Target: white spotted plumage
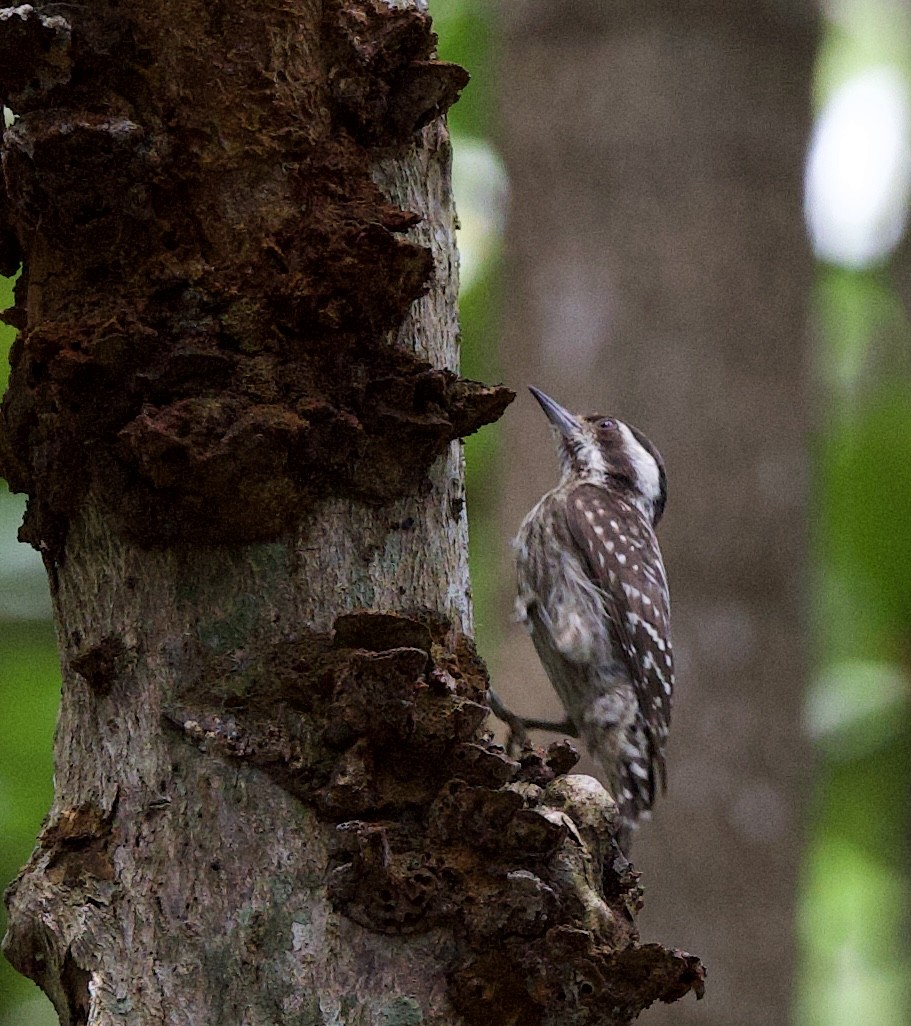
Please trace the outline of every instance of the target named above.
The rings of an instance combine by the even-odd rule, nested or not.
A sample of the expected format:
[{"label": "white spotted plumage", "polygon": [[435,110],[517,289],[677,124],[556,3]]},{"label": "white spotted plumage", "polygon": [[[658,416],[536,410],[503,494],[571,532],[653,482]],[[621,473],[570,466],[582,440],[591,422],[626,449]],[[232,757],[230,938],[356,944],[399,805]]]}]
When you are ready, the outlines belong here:
[{"label": "white spotted plumage", "polygon": [[605,772],[606,782],[622,812],[620,839],[625,844],[638,821],[648,813],[665,774],[665,753],[674,680],[666,576],[654,529],[665,508],[665,474],[660,455],[638,430],[609,417],[575,417],[542,393],[532,390],[554,426],[563,469],[561,483],[544,497],[525,518],[516,541],[519,607],[544,667],[566,711],[568,719]]}]

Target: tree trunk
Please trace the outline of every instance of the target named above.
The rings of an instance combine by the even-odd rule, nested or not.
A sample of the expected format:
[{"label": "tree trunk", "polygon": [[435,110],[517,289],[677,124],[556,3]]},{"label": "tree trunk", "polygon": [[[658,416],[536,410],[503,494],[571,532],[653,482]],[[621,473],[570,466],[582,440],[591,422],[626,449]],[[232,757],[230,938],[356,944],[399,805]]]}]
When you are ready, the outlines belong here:
[{"label": "tree trunk", "polygon": [[7,957],[48,992],[63,1023],[326,1023],[628,1022],[647,1004],[701,988],[701,968],[692,957],[636,943],[637,880],[611,842],[613,805],[600,789],[560,775],[574,761],[562,746],[520,765],[479,735],[487,674],[472,649],[460,437],[500,415],[512,394],[457,377],[456,275],[445,112],[466,80],[461,69],[435,60],[429,22],[416,3],[326,2],[260,6],[127,1],[46,16],[24,6],[0,15],[0,63],[6,100],[19,117],[2,144],[9,224],[0,237],[3,269],[25,260],[12,318],[20,328],[0,424],[0,466],[13,487],[31,496],[21,535],[42,551],[51,583],[63,674],[54,803],[32,859],[8,892]]},{"label": "tree trunk", "polygon": [[[794,959],[793,918],[809,753],[801,731],[805,659],[807,352],[804,310],[813,268],[801,217],[802,169],[808,126],[815,23],[808,4],[536,2],[508,0],[500,5],[505,40],[500,79],[502,142],[514,197],[507,236],[503,364],[513,385],[535,384],[574,410],[617,414],[644,429],[668,463],[669,507],[659,532],[670,578],[678,683],[669,748],[669,789],[632,846],[649,898],[643,928],[703,955],[710,975],[706,1001],[648,1013],[648,1022],[781,1025],[788,1022]],[[557,476],[556,461],[543,454],[549,435],[536,403],[522,398],[505,424],[501,524],[505,538]],[[557,718],[558,705],[531,648],[518,629],[491,665],[502,698],[516,713]],[[506,552],[500,580],[513,578]],[[503,618],[514,597],[505,585]]]}]

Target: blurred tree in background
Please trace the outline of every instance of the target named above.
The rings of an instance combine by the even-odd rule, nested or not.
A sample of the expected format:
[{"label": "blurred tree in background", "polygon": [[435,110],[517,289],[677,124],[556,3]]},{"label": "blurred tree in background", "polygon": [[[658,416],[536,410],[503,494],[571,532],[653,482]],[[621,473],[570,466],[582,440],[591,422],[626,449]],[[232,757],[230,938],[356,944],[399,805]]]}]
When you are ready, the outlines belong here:
[{"label": "blurred tree in background", "polygon": [[[659,531],[670,582],[678,686],[668,750],[668,790],[633,844],[632,858],[646,885],[642,931],[699,954],[710,969],[705,1001],[649,1009],[644,1022],[714,1026],[783,1024],[789,1016],[795,971],[794,916],[810,777],[809,748],[800,722],[806,685],[807,475],[810,395],[807,317],[814,263],[802,222],[803,166],[811,124],[810,95],[817,40],[817,14],[810,2],[705,4],[702,0],[641,0],[636,4],[603,4],[594,0],[512,1],[501,5],[505,53],[499,63],[502,140],[513,194],[506,247],[502,356],[508,373],[540,386],[573,409],[616,415],[640,427],[660,447],[668,466],[668,509]],[[534,403],[519,400],[502,425],[507,454],[500,508],[504,535],[558,476],[547,429]],[[552,697],[528,640],[518,628],[493,663],[493,679],[509,707],[524,710]],[[504,617],[513,597],[508,583],[503,592]]]},{"label": "blurred tree in background", "polygon": [[[909,945],[909,780],[911,776],[911,389],[911,246],[903,240],[908,201],[909,127],[907,84],[911,70],[909,16],[901,0],[829,0],[817,75],[818,128],[811,157],[807,217],[820,262],[813,304],[817,344],[815,488],[812,500],[813,570],[806,589],[812,610],[814,674],[805,720],[815,744],[812,803],[796,928],[799,941],[798,994],[794,1019],[801,1026],[855,1026],[860,1020],[895,1026],[911,1021]],[[474,81],[449,116],[455,147],[455,183],[461,213],[463,362],[466,375],[518,385],[530,384],[528,367],[508,366],[498,347],[501,258],[499,240],[508,194],[502,165],[493,147],[500,66],[494,7],[483,0],[430,0],[443,56],[466,65]],[[59,676],[43,570],[37,554],[14,540],[24,503],[0,489],[0,886],[10,880],[27,858],[51,798],[51,749]],[[495,597],[502,592],[509,536],[494,516],[504,463],[496,431],[486,430],[468,441],[469,503],[477,628],[481,650],[495,665],[511,657],[495,653],[510,626]],[[38,990],[0,960],[0,1026],[44,1026],[57,1020]],[[5,387],[11,329],[3,329],[0,386]],[[554,470],[541,424],[534,427],[548,473]],[[686,516],[675,487],[674,515]],[[705,857],[712,858],[713,838],[704,837]]]}]

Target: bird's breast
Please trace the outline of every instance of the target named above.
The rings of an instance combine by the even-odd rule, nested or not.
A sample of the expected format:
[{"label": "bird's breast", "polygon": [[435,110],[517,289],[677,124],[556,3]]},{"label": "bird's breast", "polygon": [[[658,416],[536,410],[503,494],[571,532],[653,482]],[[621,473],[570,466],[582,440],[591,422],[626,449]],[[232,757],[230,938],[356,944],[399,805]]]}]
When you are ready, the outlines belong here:
[{"label": "bird's breast", "polygon": [[590,576],[581,555],[570,538],[562,536],[557,511],[542,503],[524,521],[515,542],[518,585],[517,617],[527,625],[549,673],[552,668],[543,649],[550,648],[554,654],[572,664],[594,666],[614,663],[609,622],[602,593]]}]

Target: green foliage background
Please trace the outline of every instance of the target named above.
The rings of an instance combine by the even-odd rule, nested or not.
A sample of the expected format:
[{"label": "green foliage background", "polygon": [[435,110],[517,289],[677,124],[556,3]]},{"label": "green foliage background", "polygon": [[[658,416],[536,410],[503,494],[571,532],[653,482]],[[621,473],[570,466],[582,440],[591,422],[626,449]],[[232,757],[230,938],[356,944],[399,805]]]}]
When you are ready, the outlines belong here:
[{"label": "green foliage background", "polygon": [[[16,533],[25,507],[21,496],[12,496],[0,481],[0,887],[5,887],[27,860],[52,797],[52,742],[59,695],[60,673],[43,567],[37,554],[16,542]],[[43,1026],[57,1021],[49,1003],[34,984],[17,974],[0,956],[0,1026]],[[4,325],[0,329],[0,391],[5,391],[8,374],[8,350],[16,333]],[[12,303],[12,280],[0,279],[0,306],[7,307]],[[0,911],[0,930],[5,929],[5,911]]]},{"label": "green foliage background", "polygon": [[[815,621],[817,668],[807,705],[807,725],[817,742],[816,787],[797,926],[803,952],[795,1019],[803,1026],[854,1026],[863,1020],[891,1026],[911,1021],[909,948],[908,782],[911,777],[911,502],[911,327],[891,280],[896,273],[907,281],[911,268],[907,254],[893,266],[860,273],[820,267],[815,306],[819,334],[818,365],[825,401],[815,445],[816,482],[812,519],[815,573],[808,590]],[[40,559],[14,539],[24,502],[0,490],[0,886],[11,880],[28,857],[52,795],[51,747],[59,689],[59,669]],[[473,82],[450,116],[456,151],[489,138],[494,96],[491,7],[482,0],[435,0],[431,3],[444,55],[471,69]],[[490,568],[493,552],[503,544],[492,523],[491,468],[498,456],[498,432],[488,429],[467,441],[471,551],[477,626],[482,652],[496,643]],[[819,97],[850,72],[875,60],[908,61],[908,33],[894,26],[894,7],[880,1],[854,7],[864,13],[830,28],[821,52]],[[463,371],[470,377],[499,381],[496,339],[498,251],[494,244],[462,295]],[[0,1026],[41,1026],[57,1021],[45,999],[0,958]],[[0,386],[5,387],[10,328],[0,328]],[[0,307],[10,304],[10,282],[0,283]]]}]

